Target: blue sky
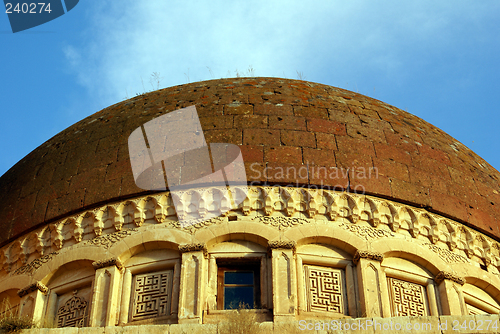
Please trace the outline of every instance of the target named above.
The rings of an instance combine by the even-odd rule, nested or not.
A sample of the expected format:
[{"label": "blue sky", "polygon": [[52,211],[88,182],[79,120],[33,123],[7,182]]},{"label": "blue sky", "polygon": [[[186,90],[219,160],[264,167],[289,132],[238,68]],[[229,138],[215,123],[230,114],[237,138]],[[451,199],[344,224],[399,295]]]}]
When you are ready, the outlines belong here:
[{"label": "blue sky", "polygon": [[0,132],[0,175],[41,144],[74,123],[110,105],[155,88],[150,83],[151,73],[160,73],[160,88],[203,80],[247,74],[250,66],[255,76],[270,76],[297,79],[300,71],[307,80],[352,90],[386,102],[414,114],[439,127],[473,150],[499,171],[500,119],[500,2],[491,0],[479,1],[313,1],[250,1],[81,0],[74,9],[57,19],[26,31],[12,34],[6,12],[0,13],[0,93],[2,98]]}]

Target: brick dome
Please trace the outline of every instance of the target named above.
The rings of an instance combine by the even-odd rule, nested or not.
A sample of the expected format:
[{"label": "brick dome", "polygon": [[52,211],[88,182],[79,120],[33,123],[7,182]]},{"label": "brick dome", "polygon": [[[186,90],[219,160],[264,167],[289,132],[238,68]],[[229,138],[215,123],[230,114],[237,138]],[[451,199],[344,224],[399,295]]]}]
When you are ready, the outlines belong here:
[{"label": "brick dome", "polygon": [[[0,222],[3,232],[0,237],[2,245],[23,233],[67,215],[102,204],[147,193],[135,185],[130,164],[127,142],[131,132],[149,120],[176,109],[196,105],[207,143],[233,143],[241,147],[249,182],[298,185],[314,185],[357,191],[418,206],[462,222],[500,240],[500,232],[495,220],[500,214],[500,173],[462,144],[436,127],[413,115],[369,97],[334,87],[301,81],[273,78],[236,78],[206,81],[172,87],[142,95],[113,105],[84,119],[51,138],[20,161],[0,178]],[[189,160],[185,157],[182,172],[189,173]]]}]

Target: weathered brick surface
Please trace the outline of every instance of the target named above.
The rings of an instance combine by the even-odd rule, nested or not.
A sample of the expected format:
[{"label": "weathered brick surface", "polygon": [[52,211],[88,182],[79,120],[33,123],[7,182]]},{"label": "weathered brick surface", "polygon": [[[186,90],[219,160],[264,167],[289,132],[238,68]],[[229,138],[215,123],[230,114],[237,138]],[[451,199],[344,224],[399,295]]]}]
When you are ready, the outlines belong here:
[{"label": "weathered brick surface", "polygon": [[265,145],[280,146],[280,130],[262,129],[243,129],[243,144],[254,145]]},{"label": "weathered brick surface", "polygon": [[268,126],[269,121],[268,120],[268,116],[260,115],[238,115],[234,116],[234,127],[237,128],[267,128]]},{"label": "weathered brick surface", "polygon": [[263,159],[264,155],[263,150],[264,146],[254,145],[241,145],[240,148],[244,162],[261,162],[261,164],[264,160]]},{"label": "weathered brick surface", "polygon": [[[458,141],[425,121],[399,109],[362,95],[334,87],[294,80],[271,78],[237,78],[207,81],[172,87],[138,96],[111,106],[86,118],[58,134],[29,154],[0,178],[0,214],[3,233],[0,238],[2,244],[32,228],[101,203],[149,193],[135,185],[129,161],[128,137],[134,129],[154,118],[180,108],[196,105],[207,143],[232,143],[240,146],[249,182],[294,185],[306,184],[359,191],[423,207],[474,227],[500,240],[497,224],[500,213],[500,173]],[[197,157],[180,156],[173,183],[199,176]]]},{"label": "weathered brick surface", "polygon": [[346,125],[340,122],[332,121],[328,121],[320,119],[308,118],[307,121],[307,130],[314,132],[321,132],[333,134],[344,135],[346,134]]},{"label": "weathered brick surface", "polygon": [[[315,134],[310,132],[302,131],[283,130],[280,132],[281,136],[281,144],[288,146],[303,147],[307,147],[316,148],[316,139]],[[336,149],[335,142],[329,141],[325,144],[325,148],[329,148]],[[333,144],[333,147],[326,147],[327,146]],[[329,135],[332,136],[334,135]]]},{"label": "weathered brick surface", "polygon": [[269,128],[278,129],[300,130],[305,131],[306,129],[306,125],[305,118],[301,117],[291,116],[269,116]]},{"label": "weathered brick surface", "polygon": [[275,163],[298,164],[302,164],[302,149],[299,147],[280,146],[278,147],[266,147],[264,150],[264,158],[266,162]]},{"label": "weathered brick surface", "polygon": [[[315,133],[316,140],[316,144],[314,147],[325,149],[338,150],[337,141],[338,140],[334,134],[323,133],[317,132],[319,133]],[[309,146],[307,145],[301,145],[304,146]],[[308,134],[314,134],[312,133],[308,132],[310,133]],[[338,136],[341,137],[345,137],[343,136]],[[301,140],[301,138],[298,139]]]},{"label": "weathered brick surface", "polygon": [[348,189],[349,183],[349,178],[348,171],[337,167],[327,166],[311,165],[308,166],[309,174],[309,183],[321,187],[327,187],[337,189],[344,190]]},{"label": "weathered brick surface", "polygon": [[332,150],[325,149],[321,149],[303,148],[304,163],[310,165],[336,166],[335,155]]},{"label": "weathered brick surface", "polygon": [[406,202],[416,204],[422,207],[429,207],[431,203],[429,195],[429,189],[424,187],[407,182],[394,178],[391,183],[392,196]]}]

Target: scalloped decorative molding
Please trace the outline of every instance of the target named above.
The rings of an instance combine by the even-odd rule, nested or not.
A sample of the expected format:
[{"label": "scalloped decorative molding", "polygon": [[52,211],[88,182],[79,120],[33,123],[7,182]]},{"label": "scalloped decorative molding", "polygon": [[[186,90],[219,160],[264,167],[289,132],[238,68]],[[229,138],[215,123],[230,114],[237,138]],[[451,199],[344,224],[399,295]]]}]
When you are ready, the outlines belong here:
[{"label": "scalloped decorative molding", "polygon": [[[459,223],[419,208],[376,197],[330,190],[287,187],[249,186],[248,195],[237,208],[222,215],[218,204],[232,199],[219,197],[228,195],[217,188],[206,188],[194,189],[181,194],[179,208],[190,222],[183,227],[178,222],[172,198],[169,191],[109,204],[72,215],[24,235],[0,249],[0,274],[31,274],[43,264],[47,262],[62,249],[79,243],[108,249],[115,243],[151,225],[159,225],[163,228],[180,230],[192,235],[205,227],[224,223],[228,221],[245,220],[263,224],[281,231],[314,222],[327,224],[331,223],[368,241],[388,238],[419,238],[421,244],[436,253],[447,263],[469,263],[474,262],[500,269],[500,243]],[[244,188],[233,187],[230,196],[235,199],[245,195]],[[203,221],[208,214],[217,217]]]}]

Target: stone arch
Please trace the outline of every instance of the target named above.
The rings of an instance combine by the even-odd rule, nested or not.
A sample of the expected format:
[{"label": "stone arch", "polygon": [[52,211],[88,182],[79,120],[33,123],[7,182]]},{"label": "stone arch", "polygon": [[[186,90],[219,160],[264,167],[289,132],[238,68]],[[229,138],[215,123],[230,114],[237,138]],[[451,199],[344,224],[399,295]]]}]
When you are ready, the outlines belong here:
[{"label": "stone arch", "polygon": [[123,261],[125,261],[132,256],[141,251],[141,249],[154,249],[160,247],[164,247],[174,249],[178,249],[178,246],[182,244],[188,244],[193,242],[193,238],[189,233],[175,229],[156,229],[148,231],[144,231],[137,233],[133,233],[118,241],[109,248],[109,253],[108,257],[116,257]]},{"label": "stone arch", "polygon": [[234,221],[218,225],[213,225],[199,231],[195,235],[197,242],[205,243],[209,247],[216,243],[232,240],[242,240],[251,241],[266,247],[269,241],[279,237],[279,232],[275,229],[262,223],[259,223],[251,221]]},{"label": "stone arch", "polygon": [[357,236],[353,235],[347,231],[338,228],[326,230],[327,234],[325,231],[319,232],[314,225],[314,227],[303,229],[305,228],[299,229],[302,233],[302,237],[295,240],[298,246],[309,244],[323,244],[333,246],[348,253],[353,257],[357,250],[369,249],[369,243]]},{"label": "stone arch", "polygon": [[[470,274],[464,277],[466,284],[469,284],[479,288],[486,292],[498,302],[500,302],[500,279],[493,275],[489,273],[484,273],[481,278],[479,275],[475,275],[471,272],[468,273]],[[485,276],[484,274],[489,274]]]},{"label": "stone arch", "polygon": [[70,263],[77,261],[90,262],[90,263],[104,259],[106,259],[110,257],[109,253],[102,247],[90,246],[82,247],[66,249],[53,257],[50,261],[41,265],[33,275],[33,281],[39,281],[46,282],[61,268]]},{"label": "stone arch", "polygon": [[392,240],[388,242],[385,240],[379,240],[372,243],[372,249],[383,254],[384,258],[389,257],[397,257],[417,264],[425,268],[435,276],[441,271],[451,271],[450,266],[435,253],[429,249],[415,243],[409,243],[399,239],[400,240]]},{"label": "stone arch", "polygon": [[[102,298],[94,298],[92,288],[94,285],[96,272],[92,260],[80,260],[70,261],[59,267],[46,276],[41,282],[49,288],[49,297],[50,301],[45,312],[45,317],[49,322],[52,321],[59,327],[83,327],[89,325],[89,315],[91,304]],[[108,296],[102,296],[106,300]]]},{"label": "stone arch", "polygon": [[[179,244],[174,243],[169,241],[147,241],[137,245],[129,248],[129,252],[121,254],[122,255],[117,257],[124,263],[135,256],[139,255],[146,252],[165,249],[171,250],[178,251]],[[180,257],[180,252],[179,255]]]},{"label": "stone arch", "polygon": [[11,276],[3,280],[2,279],[2,284],[0,288],[0,292],[4,292],[9,290],[13,290],[16,292],[32,283],[31,277],[25,274],[21,274],[23,275],[17,275]]}]

